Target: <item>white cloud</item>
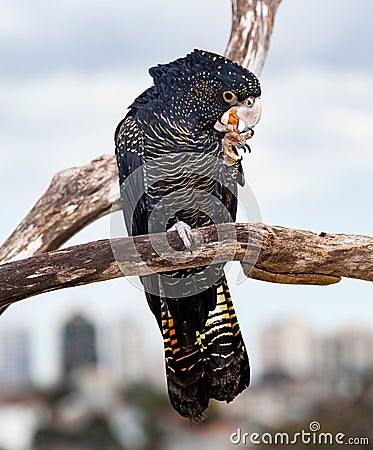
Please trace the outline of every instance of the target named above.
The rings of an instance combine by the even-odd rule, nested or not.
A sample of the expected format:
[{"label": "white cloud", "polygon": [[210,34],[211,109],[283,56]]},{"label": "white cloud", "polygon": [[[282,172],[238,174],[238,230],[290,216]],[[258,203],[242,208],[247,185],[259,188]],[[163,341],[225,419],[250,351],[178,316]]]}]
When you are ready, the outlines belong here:
[{"label": "white cloud", "polygon": [[146,73],[133,75],[129,73],[124,76],[114,72],[106,72],[89,76],[81,74],[63,74],[21,82],[11,81],[0,85],[0,102],[2,106],[0,126],[0,142],[1,154],[0,177],[3,187],[0,194],[0,199],[3,209],[9,213],[4,215],[0,232],[0,239],[5,239],[15,226],[47,187],[53,175],[60,170],[77,165],[85,164],[99,155],[114,152],[114,142],[113,138],[116,125],[125,115],[127,107],[137,95],[147,88],[151,81]]},{"label": "white cloud", "polygon": [[[32,77],[60,72],[69,69],[87,74],[111,68],[120,68],[123,72],[128,67],[145,67],[180,56],[192,50],[195,46],[222,52],[229,36],[230,18],[230,4],[225,0],[190,0],[186,2],[173,2],[169,0],[160,0],[156,2],[141,0],[134,2],[114,0],[66,0],[62,2],[51,2],[47,0],[37,0],[30,2],[6,0],[0,3],[0,57],[2,64],[0,79]],[[211,20],[206,20],[216,8],[220,12]]]},{"label": "white cloud", "polygon": [[[254,191],[260,204],[264,206],[312,194],[326,193],[342,209],[342,199],[338,198],[341,185],[347,178],[352,187],[357,186],[363,174],[373,162],[371,147],[373,140],[373,114],[369,107],[373,102],[373,91],[370,75],[357,72],[344,72],[320,68],[305,69],[285,75],[264,77],[263,88],[264,113],[251,144],[253,153],[244,157],[246,179]],[[0,174],[7,189],[2,191],[2,203],[16,214],[9,217],[9,227],[13,228],[47,186],[53,174],[61,169],[86,163],[100,154],[113,152],[113,135],[115,127],[134,98],[150,84],[151,80],[147,73],[124,74],[111,70],[92,74],[66,73],[22,81],[9,81],[0,85],[0,100],[5,118],[1,127],[0,145],[3,150]],[[6,220],[3,226],[3,239],[8,233]]]},{"label": "white cloud", "polygon": [[18,38],[24,36],[27,32],[27,18],[22,9],[14,8],[14,4],[8,3],[3,2],[1,6],[0,23],[0,39],[13,39]]},{"label": "white cloud", "polygon": [[253,154],[244,159],[247,178],[254,185],[258,196],[274,199],[301,195],[306,191],[320,192],[324,190],[333,191],[343,178],[358,179],[361,174],[366,172],[368,166],[373,164],[373,154],[371,147],[373,140],[373,111],[369,108],[373,101],[373,88],[369,74],[328,70],[321,68],[300,71],[278,77],[266,77],[263,88],[263,120],[258,124],[256,134],[252,142]]}]

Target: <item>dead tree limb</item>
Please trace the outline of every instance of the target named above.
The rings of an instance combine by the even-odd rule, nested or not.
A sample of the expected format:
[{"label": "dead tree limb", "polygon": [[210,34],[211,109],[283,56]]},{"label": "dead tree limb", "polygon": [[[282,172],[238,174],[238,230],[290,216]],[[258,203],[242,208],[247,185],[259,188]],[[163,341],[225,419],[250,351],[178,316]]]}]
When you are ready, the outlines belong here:
[{"label": "dead tree limb", "polygon": [[[55,252],[63,243],[87,225],[110,211],[118,193],[117,171],[114,156],[105,155],[87,165],[62,171],[53,178],[49,187],[24,220],[0,249],[0,262],[7,263],[0,266],[1,305],[5,306],[23,298],[51,290],[124,276],[112,254],[109,240],[86,244]],[[248,225],[236,224],[238,239],[232,259],[242,260],[246,274],[251,277],[273,282],[304,284],[328,284],[337,282],[344,276],[372,281],[372,238],[350,235],[331,235],[319,236],[313,233],[263,225]],[[232,0],[232,31],[227,50],[227,56],[248,67],[256,73],[260,73],[268,48],[276,11],[281,0]],[[221,240],[221,236],[217,242],[212,231],[207,228],[201,232],[205,240],[200,249],[204,254],[186,261],[184,256],[179,255],[178,263],[185,267],[201,266],[207,263],[214,252],[222,262],[227,260],[227,247],[234,245]],[[139,250],[145,262],[133,266],[137,275],[146,274],[148,270],[163,270],[171,268],[170,263],[165,264],[168,255],[166,249],[161,261],[147,246],[149,236],[123,239],[123,246],[136,244],[135,251],[136,256]],[[251,236],[253,249],[259,249],[255,237],[264,241],[254,268],[241,257],[243,249],[248,252],[248,232]],[[170,233],[168,237],[177,248],[177,237]],[[119,203],[114,203],[114,209],[119,209]],[[217,249],[224,249],[221,255]],[[126,275],[136,273],[125,271]],[[20,261],[13,260],[27,258]]]},{"label": "dead tree limb", "polygon": [[[114,156],[106,155],[98,158],[85,166],[72,168],[58,173],[54,176],[48,189],[35,205],[28,215],[0,248],[0,262],[7,262],[17,259],[26,258],[40,253],[57,249],[71,237],[87,225],[109,212],[118,191],[117,170]],[[245,65],[253,63],[255,73],[259,74],[268,49],[276,10],[280,0],[232,0],[232,29],[226,55]],[[115,207],[120,208],[118,203]]]},{"label": "dead tree limb", "polygon": [[232,25],[230,38],[225,53],[228,58],[238,62],[258,75],[260,74],[265,61],[269,46],[275,18],[276,11],[282,0],[264,0],[260,1],[254,0],[247,0],[243,1],[237,0],[232,0]]},{"label": "dead tree limb", "polygon": [[318,235],[309,231],[296,230],[260,224],[222,224],[192,231],[200,236],[197,240],[198,244],[192,255],[183,250],[183,245],[176,232],[163,233],[110,240],[101,240],[35,256],[27,259],[0,265],[0,307],[44,292],[132,275],[148,275],[152,273],[192,267],[199,267],[231,260],[240,260],[247,269],[247,275],[267,281],[303,284],[330,284],[338,282],[341,277],[347,277],[373,281],[373,238],[357,235],[333,234],[324,234]]},{"label": "dead tree limb", "polygon": [[70,168],[57,173],[52,179],[50,185],[28,214],[0,249],[0,261],[5,262],[29,257],[36,254],[57,249],[71,237],[87,225],[102,216],[110,212],[113,203],[118,196],[117,168],[113,156],[105,155],[84,166]]}]

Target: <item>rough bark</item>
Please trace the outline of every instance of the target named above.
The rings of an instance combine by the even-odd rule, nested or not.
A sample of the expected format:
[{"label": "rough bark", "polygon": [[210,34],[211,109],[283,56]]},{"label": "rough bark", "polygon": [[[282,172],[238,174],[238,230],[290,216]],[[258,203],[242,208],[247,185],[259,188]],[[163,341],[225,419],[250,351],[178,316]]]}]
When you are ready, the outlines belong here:
[{"label": "rough bark", "polygon": [[[90,223],[111,211],[113,203],[119,196],[117,176],[117,169],[114,156],[106,155],[98,158],[86,165],[67,169],[56,174],[52,179],[48,188],[25,218],[7,240],[0,248],[0,259],[2,263],[18,259],[26,258],[36,254],[57,249],[76,233]],[[112,209],[119,209],[120,205],[118,201]]]},{"label": "rough bark", "polygon": [[[119,209],[119,203],[115,202],[118,191],[117,171],[114,156],[105,155],[84,166],[63,171],[53,177],[50,186],[27,216],[0,249],[0,261],[7,264],[0,266],[1,282],[1,304],[6,305],[26,297],[50,290],[108,279],[123,275],[112,254],[109,240],[97,242],[49,253],[41,254],[55,250],[84,227],[113,209]],[[248,226],[236,224],[239,240],[231,259],[240,259],[242,247],[247,249],[247,229],[252,230],[250,236],[264,239],[256,266],[243,262],[244,269],[248,276],[266,281],[286,283],[327,284],[338,282],[341,276],[372,280],[372,239],[364,236],[342,235],[327,235],[319,236],[310,232],[284,229],[280,227],[256,226],[254,231]],[[267,53],[275,15],[280,0],[232,0],[232,31],[226,55],[259,74]],[[139,245],[146,263],[132,264],[131,269],[136,269],[136,274],[143,274],[151,267],[161,270],[171,267],[169,262],[164,266],[146,244],[148,237],[123,240],[123,245]],[[226,250],[233,244],[223,241],[221,245],[214,241],[214,235],[207,229],[201,231],[206,240],[203,249],[205,259],[185,260],[186,256],[179,256],[178,264],[188,267],[196,261],[201,265],[209,262],[209,251],[216,251],[216,245],[223,249],[223,256],[216,252],[223,262],[227,260]],[[173,239],[177,249],[177,238],[171,232],[168,237]],[[9,262],[23,258],[29,258],[22,261]]]},{"label": "rough bark", "polygon": [[304,284],[329,284],[338,282],[341,276],[373,281],[373,238],[358,235],[332,234],[322,233],[318,235],[309,231],[296,230],[260,224],[224,224],[194,230],[198,244],[194,249],[193,254],[183,250],[183,245],[176,232],[162,233],[151,235],[97,241],[39,255],[23,260],[0,265],[0,306],[5,306],[25,298],[53,290],[101,281],[123,276],[140,275],[191,267],[198,267],[230,260],[241,260],[248,276],[275,282]]},{"label": "rough bark", "polygon": [[270,40],[273,29],[276,11],[282,0],[264,0],[260,1],[254,0],[232,0],[232,25],[230,38],[225,53],[228,58],[238,62],[258,75],[260,74],[269,48]]},{"label": "rough bark", "polygon": [[[90,223],[109,212],[118,190],[117,185],[117,171],[114,156],[105,155],[80,168],[73,168],[60,172],[54,176],[47,191],[39,200],[30,212],[8,239],[0,248],[0,261],[5,262],[28,257],[40,253],[57,249],[72,236]],[[264,61],[268,48],[276,10],[280,0],[232,0],[232,29],[226,55],[259,73]],[[114,208],[119,208],[119,204],[115,204]]]}]

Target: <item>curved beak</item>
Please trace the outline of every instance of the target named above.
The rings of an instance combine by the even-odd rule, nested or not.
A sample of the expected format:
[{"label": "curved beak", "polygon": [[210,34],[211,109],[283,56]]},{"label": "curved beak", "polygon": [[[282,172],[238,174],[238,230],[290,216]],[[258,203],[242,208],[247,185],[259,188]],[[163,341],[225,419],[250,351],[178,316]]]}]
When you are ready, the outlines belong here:
[{"label": "curved beak", "polygon": [[260,98],[249,98],[243,102],[230,108],[229,110],[225,112],[219,121],[217,121],[214,128],[220,131],[225,132],[232,131],[238,133],[244,133],[252,129],[258,122],[261,116],[262,107],[261,106]]},{"label": "curved beak", "polygon": [[[247,104],[243,104],[238,106],[236,112],[237,116],[242,124],[239,123],[238,128],[240,132],[244,132],[253,127],[259,122],[261,115],[262,110],[260,98],[256,98],[254,102],[251,106]],[[243,127],[243,130],[239,129]]]}]

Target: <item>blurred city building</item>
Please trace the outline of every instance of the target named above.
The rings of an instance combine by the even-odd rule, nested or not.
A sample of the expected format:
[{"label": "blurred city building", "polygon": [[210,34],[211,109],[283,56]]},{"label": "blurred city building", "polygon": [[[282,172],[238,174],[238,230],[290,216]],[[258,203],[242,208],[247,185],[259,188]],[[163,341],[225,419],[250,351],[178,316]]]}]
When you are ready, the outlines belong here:
[{"label": "blurred city building", "polygon": [[120,369],[123,380],[126,385],[138,382],[147,378],[148,373],[147,368],[147,364],[149,360],[149,356],[146,351],[143,333],[142,334],[140,324],[131,319],[122,319],[119,324],[119,347]]},{"label": "blurred city building", "polygon": [[0,336],[0,384],[7,387],[11,386],[16,387],[22,385],[29,385],[31,378],[31,351],[32,343],[30,334],[28,330],[22,327],[18,327],[14,326],[1,329]]},{"label": "blurred city building", "polygon": [[76,369],[82,369],[96,366],[97,362],[96,333],[94,324],[80,315],[74,315],[65,325],[63,329],[63,367],[64,375],[68,375],[72,371]]},{"label": "blurred city building", "polygon": [[324,336],[312,331],[303,321],[293,318],[270,325],[262,331],[261,340],[261,349],[262,369],[263,373],[280,373],[297,379],[318,378],[336,378],[347,372],[356,372],[361,373],[373,370],[373,354],[371,350],[373,346],[373,333],[368,330],[355,327],[343,329],[332,335]]},{"label": "blurred city building", "polygon": [[324,339],[320,354],[322,363],[325,371],[328,375],[333,377],[341,373],[353,371],[364,372],[373,370],[373,333],[364,329],[360,329],[356,328],[348,328],[341,330],[334,335]]},{"label": "blurred city building", "polygon": [[311,371],[314,371],[314,358],[315,338],[310,330],[302,321],[295,319],[289,319],[285,321],[271,325],[263,330],[261,338],[261,348],[262,370],[266,373],[283,373],[296,378],[307,377]]},{"label": "blurred city building", "polygon": [[[46,391],[34,390],[30,387],[31,353],[37,351],[27,330],[17,327],[0,330],[0,447],[9,450],[27,450],[32,447],[44,450],[85,448],[95,450],[103,448],[141,450],[188,450],[194,448],[212,448],[219,450],[230,449],[229,435],[239,427],[243,430],[266,431],[275,429],[284,430],[287,424],[298,424],[322,417],[323,430],[341,422],[346,429],[362,425],[360,435],[367,435],[373,419],[373,357],[370,351],[373,343],[373,333],[358,327],[338,330],[335,334],[322,335],[314,331],[302,321],[292,318],[265,326],[260,337],[262,371],[258,380],[229,404],[212,401],[205,422],[193,427],[173,411],[169,403],[164,372],[162,345],[149,345],[139,322],[131,317],[119,317],[112,323],[94,323],[79,314],[68,319],[59,333],[62,352],[62,375],[60,384]],[[16,389],[9,389],[10,384],[16,382]]]}]

